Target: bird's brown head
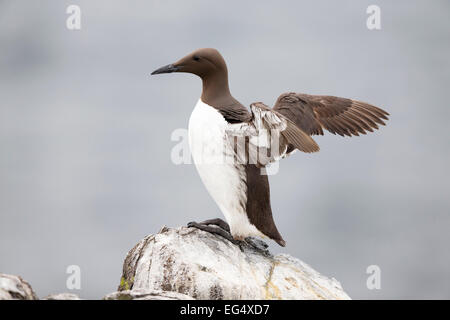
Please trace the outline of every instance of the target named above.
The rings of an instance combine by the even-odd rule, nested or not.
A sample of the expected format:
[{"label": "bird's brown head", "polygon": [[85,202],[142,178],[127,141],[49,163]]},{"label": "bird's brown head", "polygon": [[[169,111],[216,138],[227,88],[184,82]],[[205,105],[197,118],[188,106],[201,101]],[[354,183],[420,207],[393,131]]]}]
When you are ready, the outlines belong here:
[{"label": "bird's brown head", "polygon": [[236,103],[229,90],[227,66],[223,57],[216,49],[210,48],[205,48],[201,49],[198,49],[174,63],[164,66],[152,72],[152,75],[159,74],[177,72],[191,73],[199,76],[202,80],[202,86],[203,86],[201,98],[203,102],[207,103],[213,106],[230,105],[228,104]]},{"label": "bird's brown head", "polygon": [[220,53],[216,49],[210,48],[201,48],[203,49],[198,49],[182,58],[176,62],[162,67],[152,72],[152,75],[157,74],[177,72],[192,73],[204,79],[215,75],[216,74],[227,74],[227,69],[225,61]]}]

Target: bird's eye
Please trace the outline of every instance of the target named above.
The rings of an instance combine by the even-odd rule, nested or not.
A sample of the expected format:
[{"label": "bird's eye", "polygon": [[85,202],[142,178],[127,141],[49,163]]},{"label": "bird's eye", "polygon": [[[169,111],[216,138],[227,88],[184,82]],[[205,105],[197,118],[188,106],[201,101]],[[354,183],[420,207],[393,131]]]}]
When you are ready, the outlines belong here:
[{"label": "bird's eye", "polygon": [[195,56],[194,55],[193,60],[198,61],[200,60],[200,57],[199,56]]}]

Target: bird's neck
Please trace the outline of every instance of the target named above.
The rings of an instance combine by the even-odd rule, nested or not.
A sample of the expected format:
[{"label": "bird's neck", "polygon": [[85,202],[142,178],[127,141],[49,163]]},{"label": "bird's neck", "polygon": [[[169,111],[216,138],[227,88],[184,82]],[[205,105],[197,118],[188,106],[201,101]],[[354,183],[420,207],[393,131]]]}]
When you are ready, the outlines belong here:
[{"label": "bird's neck", "polygon": [[230,92],[228,81],[228,76],[226,71],[220,71],[202,78],[202,83],[203,85],[201,99],[203,102],[216,108],[227,105],[235,101]]}]

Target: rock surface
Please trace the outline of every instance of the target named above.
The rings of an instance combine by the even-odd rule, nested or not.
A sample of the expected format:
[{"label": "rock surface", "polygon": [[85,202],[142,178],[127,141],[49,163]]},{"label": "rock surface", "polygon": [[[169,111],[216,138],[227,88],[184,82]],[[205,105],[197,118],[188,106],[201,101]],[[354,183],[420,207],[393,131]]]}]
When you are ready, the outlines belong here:
[{"label": "rock surface", "polygon": [[[219,236],[214,235],[197,229],[184,227],[173,229],[164,227],[158,234],[147,236],[129,251],[124,263],[122,277],[118,291],[133,298],[133,292],[177,292],[196,299],[350,299],[337,280],[323,276],[303,262],[286,254],[272,255],[267,251],[259,250],[249,245],[237,246]],[[113,297],[117,297],[119,293],[115,293]]]},{"label": "rock surface", "polygon": [[183,294],[177,292],[159,291],[151,291],[139,289],[133,290],[127,290],[115,292],[108,295],[103,298],[105,300],[193,300],[193,298]]},{"label": "rock surface", "polygon": [[57,294],[52,294],[42,299],[44,300],[81,300],[81,299],[78,295],[71,293],[61,293]]},{"label": "rock surface", "polygon": [[4,274],[0,273],[0,300],[36,300],[37,297],[29,284],[19,276]]}]

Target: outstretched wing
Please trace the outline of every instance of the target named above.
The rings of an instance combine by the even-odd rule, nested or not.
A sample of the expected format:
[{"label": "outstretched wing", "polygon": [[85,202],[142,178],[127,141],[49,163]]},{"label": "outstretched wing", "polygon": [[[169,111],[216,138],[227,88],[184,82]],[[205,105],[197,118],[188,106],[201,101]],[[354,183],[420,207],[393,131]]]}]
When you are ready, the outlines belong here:
[{"label": "outstretched wing", "polygon": [[382,109],[366,103],[355,100],[330,96],[310,95],[290,92],[282,94],[278,99],[273,109],[293,122],[306,133],[310,135],[323,135],[323,128],[334,134],[338,134],[342,136],[350,136],[364,134],[368,131],[372,132],[374,129],[378,129],[378,125],[385,125],[384,120],[388,120],[388,113]]},{"label": "outstretched wing", "polygon": [[282,114],[271,109],[261,102],[257,102],[250,105],[252,115],[251,119],[247,122],[236,124],[228,124],[227,136],[234,148],[238,160],[242,163],[248,163],[263,167],[284,157],[296,149],[309,153],[319,151],[319,147],[313,139],[293,122]]}]

